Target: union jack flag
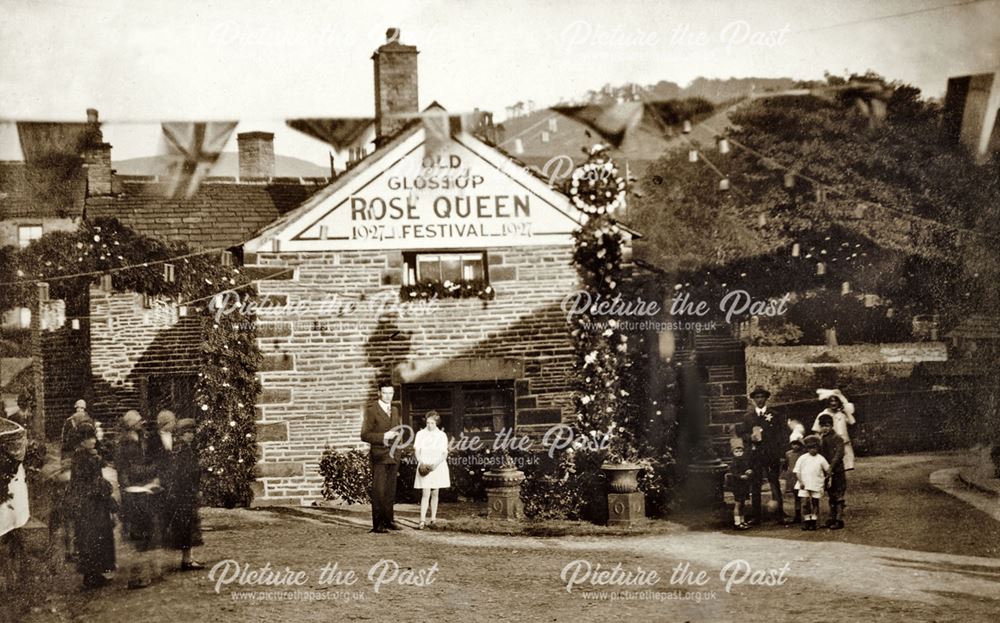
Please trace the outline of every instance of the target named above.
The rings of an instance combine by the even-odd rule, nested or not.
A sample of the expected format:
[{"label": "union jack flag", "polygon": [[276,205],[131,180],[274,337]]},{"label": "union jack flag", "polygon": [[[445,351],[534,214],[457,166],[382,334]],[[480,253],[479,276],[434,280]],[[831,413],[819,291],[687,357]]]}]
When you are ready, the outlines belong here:
[{"label": "union jack flag", "polygon": [[168,157],[168,167],[166,193],[168,197],[179,197],[190,198],[196,193],[202,179],[206,177],[218,159],[238,122],[166,122],[161,124]]}]

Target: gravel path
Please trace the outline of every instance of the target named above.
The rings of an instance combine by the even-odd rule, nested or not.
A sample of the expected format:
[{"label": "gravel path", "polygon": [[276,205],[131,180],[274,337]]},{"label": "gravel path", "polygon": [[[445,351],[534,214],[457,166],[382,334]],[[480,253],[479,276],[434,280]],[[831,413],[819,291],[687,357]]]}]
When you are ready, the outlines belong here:
[{"label": "gravel path", "polygon": [[[927,484],[930,473],[954,465],[955,455],[917,455],[864,460],[855,472],[846,531],[808,533],[776,526],[745,533],[694,530],[657,536],[526,538],[409,530],[389,535],[376,535],[314,515],[306,517],[271,511],[205,511],[206,545],[197,555],[211,564],[228,558],[258,569],[269,563],[273,569],[300,571],[306,575],[302,586],[285,587],[224,584],[217,587],[207,573],[169,573],[160,583],[142,591],[126,591],[121,582],[88,594],[76,590],[78,578],[64,568],[45,580],[50,590],[36,594],[37,605],[25,623],[60,621],[317,621],[346,620],[395,622],[469,620],[606,622],[624,618],[633,621],[763,622],[790,621],[995,621],[1000,608],[1000,557],[996,555],[997,522]],[[649,581],[654,570],[660,578],[653,584],[591,585],[595,572],[611,570],[620,562],[622,571]],[[740,559],[774,585],[753,585],[742,567],[730,587],[719,572]],[[320,582],[320,568],[334,562],[342,575],[352,570],[358,578],[350,585]],[[693,575],[705,572],[703,585],[672,581],[672,570],[685,563]],[[906,518],[896,514],[900,507],[920,509]],[[569,592],[566,583],[575,568],[577,583]],[[885,486],[874,486],[875,472]],[[375,586],[383,568],[385,581]]]}]

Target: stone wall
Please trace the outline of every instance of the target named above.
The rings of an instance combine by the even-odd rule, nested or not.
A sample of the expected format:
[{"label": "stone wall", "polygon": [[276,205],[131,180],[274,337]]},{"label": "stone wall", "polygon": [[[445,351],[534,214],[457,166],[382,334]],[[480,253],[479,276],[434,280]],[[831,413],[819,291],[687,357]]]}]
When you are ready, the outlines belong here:
[{"label": "stone wall", "polygon": [[[80,323],[75,330],[72,321],[64,322],[64,317],[54,324],[50,317],[40,335],[41,356],[43,376],[44,410],[39,412],[44,414],[44,435],[51,440],[59,438],[64,420],[73,413],[73,404],[80,398],[91,401],[89,365],[89,335],[86,324]],[[50,303],[64,303],[61,301],[50,301]]]},{"label": "stone wall", "polygon": [[255,504],[297,503],[318,497],[322,481],[317,469],[324,448],[366,448],[359,438],[363,406],[376,397],[376,376],[389,374],[401,364],[447,359],[460,376],[463,361],[495,357],[523,361],[523,377],[515,381],[515,423],[521,433],[537,432],[569,417],[572,402],[569,379],[574,357],[560,300],[578,287],[575,270],[570,263],[572,246],[548,246],[490,250],[488,272],[497,297],[491,301],[476,299],[437,300],[430,306],[407,311],[396,306],[404,257],[398,250],[300,253],[264,253],[252,259],[260,266],[297,268],[294,280],[260,282],[259,289],[266,302],[289,305],[288,310],[262,309],[258,316],[259,343],[266,360],[260,374],[264,391],[258,404],[261,454]]},{"label": "stone wall", "polygon": [[127,409],[138,409],[148,418],[156,415],[146,413],[142,394],[144,382],[152,375],[166,375],[196,372],[198,368],[202,321],[198,316],[181,316],[177,307],[165,299],[152,300],[147,307],[144,295],[130,292],[111,294],[93,286],[90,290],[90,308],[89,331],[91,337],[90,362],[93,385],[93,400],[89,407],[90,414],[105,422],[119,416]]},{"label": "stone wall", "polygon": [[946,361],[948,357],[946,346],[943,342],[915,342],[894,344],[871,344],[836,346],[792,346],[746,347],[747,386],[751,388],[760,385],[772,391],[772,402],[788,402],[815,398],[815,389],[822,387],[840,387],[846,392],[863,393],[907,384],[921,363]]},{"label": "stone wall", "polygon": [[18,231],[20,226],[41,225],[43,234],[57,231],[74,232],[79,228],[80,220],[76,218],[42,217],[32,214],[25,215],[13,215],[0,219],[0,246],[18,246]]},{"label": "stone wall", "polygon": [[[851,427],[852,444],[859,455],[870,455],[913,452],[971,447],[983,441],[982,430],[995,429],[995,412],[990,413],[982,392],[967,390],[906,389],[865,394],[846,394],[855,407],[856,426]],[[798,419],[809,431],[823,406],[815,399],[775,405],[786,417]],[[988,392],[997,392],[995,387]]]}]

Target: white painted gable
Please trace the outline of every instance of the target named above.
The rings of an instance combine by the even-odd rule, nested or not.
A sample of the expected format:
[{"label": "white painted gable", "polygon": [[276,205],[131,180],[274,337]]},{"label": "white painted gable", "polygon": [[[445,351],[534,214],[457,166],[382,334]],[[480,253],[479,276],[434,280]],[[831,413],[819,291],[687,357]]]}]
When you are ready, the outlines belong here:
[{"label": "white painted gable", "polygon": [[562,244],[572,244],[572,232],[579,227],[583,214],[564,196],[491,147],[465,132],[454,136],[429,155],[423,126],[400,138],[383,153],[377,153],[244,245],[248,252],[384,249],[419,249],[478,248]]}]

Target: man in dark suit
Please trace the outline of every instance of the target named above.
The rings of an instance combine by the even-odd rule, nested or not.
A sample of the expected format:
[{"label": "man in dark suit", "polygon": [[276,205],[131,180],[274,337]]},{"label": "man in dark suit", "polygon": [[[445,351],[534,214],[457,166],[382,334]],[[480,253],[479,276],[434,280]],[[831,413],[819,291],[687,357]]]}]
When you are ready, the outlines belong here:
[{"label": "man in dark suit", "polygon": [[398,466],[398,459],[391,451],[392,443],[400,433],[393,428],[402,425],[398,407],[392,404],[394,389],[390,380],[384,380],[379,382],[379,399],[365,408],[361,439],[370,445],[370,458],[373,478],[371,499],[373,528],[370,532],[379,533],[401,529],[395,524],[393,506],[395,497]]},{"label": "man in dark suit", "polygon": [[762,521],[762,485],[765,479],[769,483],[772,499],[777,503],[776,516],[781,523],[786,523],[789,519],[784,515],[782,493],[779,478],[781,470],[781,461],[788,446],[789,432],[785,416],[775,413],[766,404],[771,392],[759,386],[750,393],[751,403],[748,407],[740,429],[746,447],[751,449],[750,456],[753,473],[751,479],[751,499],[753,516],[758,523]]}]

